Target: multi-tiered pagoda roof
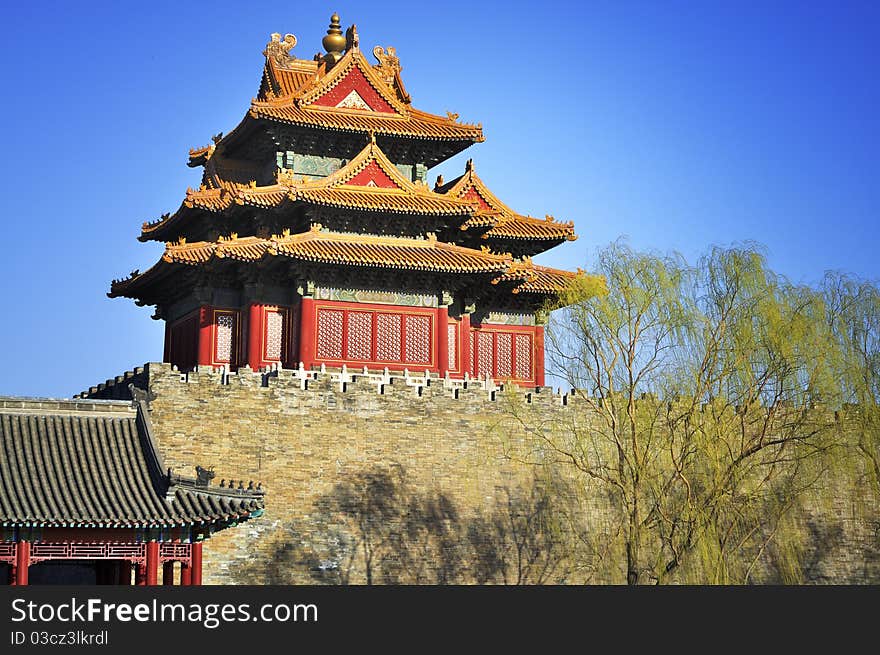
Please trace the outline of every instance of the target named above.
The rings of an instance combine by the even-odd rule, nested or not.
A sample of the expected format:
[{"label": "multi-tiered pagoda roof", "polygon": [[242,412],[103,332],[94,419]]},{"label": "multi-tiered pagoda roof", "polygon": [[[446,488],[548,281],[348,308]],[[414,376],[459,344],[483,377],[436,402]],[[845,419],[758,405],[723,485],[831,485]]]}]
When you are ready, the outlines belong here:
[{"label": "multi-tiered pagoda roof", "polygon": [[[203,168],[200,187],[188,190],[178,210],[143,225],[140,240],[166,242],[164,255],[150,270],[113,282],[109,296],[126,296],[157,307],[157,316],[170,322],[165,354],[181,364],[218,363],[259,365],[272,360],[264,355],[244,358],[248,333],[266,332],[265,315],[251,326],[242,313],[257,304],[300,315],[318,288],[328,299],[386,297],[385,304],[405,306],[414,298],[446,312],[431,319],[430,340],[445,340],[444,322],[455,323],[459,341],[468,335],[459,332],[496,319],[533,326],[535,311],[564,288],[575,274],[534,265],[530,257],[575,237],[573,223],[520,215],[501,201],[476,174],[470,159],[462,176],[448,183],[426,184],[427,170],[484,138],[481,126],[460,122],[456,113],[440,116],[416,109],[402,81],[400,62],[393,48],[374,47],[375,65],[362,54],[354,25],[343,35],[335,14],[323,43],[327,53],[306,61],[291,54],[297,38],[273,34],[267,46],[259,91],[242,121],[229,133],[215,136],[211,145],[190,150],[189,166]],[[171,329],[197,307],[213,316],[228,312],[224,325],[236,326],[223,337],[225,358],[207,354],[208,346],[189,344]],[[303,332],[322,331],[319,311],[312,326],[289,326],[284,348],[274,346],[271,353],[307,363],[396,363],[379,357],[375,344],[352,358],[346,347],[330,358],[303,351]],[[437,357],[414,361],[436,370],[466,371],[478,362],[439,362],[441,351],[455,346],[458,359],[467,346],[425,344]],[[379,309],[340,306],[342,312]]]}]

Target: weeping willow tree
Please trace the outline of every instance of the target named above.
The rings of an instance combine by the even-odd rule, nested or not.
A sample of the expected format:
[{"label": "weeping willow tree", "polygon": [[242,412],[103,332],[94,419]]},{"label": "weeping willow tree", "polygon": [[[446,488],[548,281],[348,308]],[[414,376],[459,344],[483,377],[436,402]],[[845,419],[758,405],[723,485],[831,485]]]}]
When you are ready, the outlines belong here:
[{"label": "weeping willow tree", "polygon": [[835,273],[826,275],[821,289],[828,309],[828,321],[837,341],[841,346],[841,357],[838,375],[846,403],[844,414],[851,434],[855,435],[855,449],[866,465],[869,483],[880,493],[880,383],[880,290],[874,284],[848,276]]},{"label": "weeping willow tree", "polygon": [[546,330],[549,369],[573,388],[568,422],[535,422],[531,415],[511,407],[515,417],[534,438],[529,460],[568,467],[583,493],[608,497],[606,538],[619,541],[619,548],[594,548],[620,560],[608,564],[620,570],[628,584],[682,581],[712,583],[749,582],[770,547],[781,554],[787,545],[778,543],[791,511],[803,494],[820,488],[828,474],[829,453],[847,445],[841,441],[839,415],[833,411],[847,401],[859,405],[863,437],[858,442],[877,475],[877,328],[880,315],[875,286],[854,287],[846,278],[818,289],[795,285],[770,271],[761,250],[753,245],[711,251],[692,268],[679,256],[637,252],[619,242],[600,252],[596,273],[605,277],[606,291],[596,294],[594,281],[576,282],[566,291]]}]

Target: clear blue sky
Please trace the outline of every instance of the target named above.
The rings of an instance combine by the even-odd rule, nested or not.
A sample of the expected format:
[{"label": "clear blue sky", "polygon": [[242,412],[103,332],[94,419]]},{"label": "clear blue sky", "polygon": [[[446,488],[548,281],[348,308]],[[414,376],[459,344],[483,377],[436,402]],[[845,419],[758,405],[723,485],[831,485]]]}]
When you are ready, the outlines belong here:
[{"label": "clear blue sky", "polygon": [[105,298],[111,278],[149,267],[160,256],[162,245],[136,242],[141,223],[178,208],[187,186],[199,185],[199,171],[185,167],[187,150],[238,124],[259,85],[263,48],[271,32],[293,32],[300,40],[293,53],[307,59],[318,50],[332,10],[339,11],[344,25],[357,23],[364,51],[377,44],[396,46],[414,106],[437,113],[457,111],[464,120],[483,123],[486,140],[429,172],[452,179],[472,156],[478,172],[503,200],[520,212],[575,221],[579,239],[538,258],[545,265],[588,268],[595,250],[625,234],[635,247],[679,251],[692,260],[710,245],[755,240],[766,245],[772,266],[796,281],[814,282],[828,269],[843,269],[873,279],[880,277],[878,222],[880,185],[880,2],[460,2],[441,2],[171,2],[14,3],[4,9],[1,44],[3,104],[2,211],[4,248],[0,264],[5,300],[0,335],[5,348],[0,394],[66,396],[162,355],[163,325],[129,300]]}]

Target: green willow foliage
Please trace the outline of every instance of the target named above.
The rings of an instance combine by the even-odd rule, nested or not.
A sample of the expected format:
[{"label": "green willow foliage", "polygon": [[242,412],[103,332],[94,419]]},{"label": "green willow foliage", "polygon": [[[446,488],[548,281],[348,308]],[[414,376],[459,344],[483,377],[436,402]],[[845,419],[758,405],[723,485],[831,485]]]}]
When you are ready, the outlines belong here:
[{"label": "green willow foliage", "polygon": [[528,426],[543,451],[543,460],[571,468],[585,495],[606,493],[611,509],[607,538],[619,543],[596,550],[618,558],[627,583],[682,581],[709,583],[751,582],[761,578],[794,583],[804,578],[804,559],[820,547],[806,542],[795,518],[805,496],[821,499],[831,492],[827,480],[843,466],[871,472],[873,483],[880,489],[878,374],[880,367],[880,293],[875,285],[840,275],[829,275],[817,289],[795,285],[770,270],[759,247],[714,248],[691,267],[680,256],[638,252],[619,242],[599,253],[596,274],[605,277],[606,288],[597,293],[595,278],[576,281],[565,293],[547,328],[548,369],[573,387],[590,417],[565,426]]}]

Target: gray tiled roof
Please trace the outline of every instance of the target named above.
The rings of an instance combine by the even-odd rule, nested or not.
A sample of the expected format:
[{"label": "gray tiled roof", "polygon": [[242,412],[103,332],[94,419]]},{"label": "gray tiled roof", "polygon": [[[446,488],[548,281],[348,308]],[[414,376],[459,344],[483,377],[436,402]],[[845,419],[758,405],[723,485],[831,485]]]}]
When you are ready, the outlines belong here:
[{"label": "gray tiled roof", "polygon": [[215,487],[166,472],[153,438],[145,404],[106,401],[0,398],[0,525],[134,527],[168,527],[241,521],[261,512],[263,508],[263,491]]}]

